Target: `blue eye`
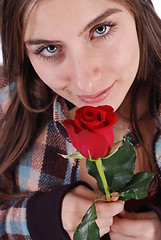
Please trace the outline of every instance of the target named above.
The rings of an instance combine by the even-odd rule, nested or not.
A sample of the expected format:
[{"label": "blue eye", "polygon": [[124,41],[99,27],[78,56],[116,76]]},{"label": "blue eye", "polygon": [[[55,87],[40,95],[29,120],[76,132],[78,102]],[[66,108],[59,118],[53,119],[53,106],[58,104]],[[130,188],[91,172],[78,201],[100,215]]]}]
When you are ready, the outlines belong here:
[{"label": "blue eye", "polygon": [[95,38],[104,36],[110,31],[111,27],[111,26],[106,25],[102,25],[98,27],[93,31],[93,36],[91,36]]},{"label": "blue eye", "polygon": [[56,54],[57,50],[58,52],[58,47],[54,45],[49,45],[51,46],[48,46],[45,48],[44,49],[42,52],[43,55],[46,56],[54,56],[52,55]]},{"label": "blue eye", "polygon": [[46,60],[57,60],[61,59],[64,54],[64,50],[63,46],[59,45],[56,45],[52,44],[54,45],[50,44],[52,45],[41,46],[36,49],[35,50],[33,53],[39,56],[41,57],[39,58],[44,58]]}]

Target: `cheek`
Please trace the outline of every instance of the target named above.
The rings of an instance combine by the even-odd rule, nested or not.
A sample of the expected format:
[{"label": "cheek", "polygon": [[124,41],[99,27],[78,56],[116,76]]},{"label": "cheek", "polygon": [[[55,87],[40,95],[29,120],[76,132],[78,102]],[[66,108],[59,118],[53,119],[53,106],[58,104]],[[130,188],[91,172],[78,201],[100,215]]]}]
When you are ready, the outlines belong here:
[{"label": "cheek", "polygon": [[54,68],[53,63],[45,62],[41,60],[33,59],[30,58],[31,63],[34,69],[41,80],[53,90],[58,90],[66,87],[66,81],[62,74],[61,75],[62,70],[56,69]]},{"label": "cheek", "polygon": [[[116,43],[110,48],[106,54],[106,59],[103,64],[104,65],[104,69],[106,69],[117,75],[117,77],[123,78],[123,79],[129,76],[129,75],[134,79],[137,73],[139,65],[140,54],[139,49],[139,45],[136,36],[135,36],[128,39],[127,37],[120,37],[118,42],[114,42]],[[108,65],[108,69],[107,67]]]},{"label": "cheek", "polygon": [[121,45],[113,51],[113,54],[111,54],[111,61],[109,61],[110,65],[114,67],[115,70],[116,68],[119,74],[120,72],[120,75],[124,74],[124,72],[132,72],[136,73],[138,69],[139,61],[139,49],[132,46],[123,46]]}]

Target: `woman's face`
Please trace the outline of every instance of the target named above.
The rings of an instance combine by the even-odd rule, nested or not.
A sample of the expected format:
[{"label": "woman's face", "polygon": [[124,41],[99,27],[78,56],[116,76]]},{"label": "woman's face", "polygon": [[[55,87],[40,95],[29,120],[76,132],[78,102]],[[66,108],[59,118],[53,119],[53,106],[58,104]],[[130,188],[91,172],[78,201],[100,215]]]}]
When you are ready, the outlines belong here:
[{"label": "woman's face", "polygon": [[31,12],[25,34],[25,43],[28,56],[35,70],[39,76],[52,90],[79,107],[86,105],[96,106],[106,104],[111,105],[116,111],[125,97],[130,87],[133,82],[138,70],[139,60],[139,47],[135,23],[134,19],[129,10],[122,5],[115,1],[107,0],[40,0],[36,6]]}]

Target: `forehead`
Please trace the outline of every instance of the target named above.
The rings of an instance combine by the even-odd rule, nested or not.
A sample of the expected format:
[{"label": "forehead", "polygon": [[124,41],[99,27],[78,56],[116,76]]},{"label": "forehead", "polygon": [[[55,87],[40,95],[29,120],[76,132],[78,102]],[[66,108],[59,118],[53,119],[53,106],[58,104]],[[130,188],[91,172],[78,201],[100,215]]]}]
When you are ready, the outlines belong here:
[{"label": "forehead", "polygon": [[52,33],[57,32],[58,35],[60,30],[64,32],[74,30],[74,28],[79,28],[79,29],[83,28],[86,24],[97,16],[101,14],[108,9],[113,8],[117,8],[121,10],[125,7],[116,0],[39,0],[35,2],[37,3],[33,2],[29,6],[26,12],[25,17],[27,16],[27,26],[25,35],[39,34],[43,32],[44,36],[47,33]]},{"label": "forehead", "polygon": [[34,9],[34,13],[36,9],[37,11],[37,12],[45,14],[46,13],[52,12],[56,16],[58,16],[63,13],[66,15],[70,13],[79,13],[79,11],[80,9],[85,11],[94,10],[97,8],[101,8],[102,5],[107,6],[113,3],[114,5],[114,3],[122,5],[124,4],[124,1],[122,0],[79,0],[33,0],[35,1],[31,1],[27,10],[27,13]]}]

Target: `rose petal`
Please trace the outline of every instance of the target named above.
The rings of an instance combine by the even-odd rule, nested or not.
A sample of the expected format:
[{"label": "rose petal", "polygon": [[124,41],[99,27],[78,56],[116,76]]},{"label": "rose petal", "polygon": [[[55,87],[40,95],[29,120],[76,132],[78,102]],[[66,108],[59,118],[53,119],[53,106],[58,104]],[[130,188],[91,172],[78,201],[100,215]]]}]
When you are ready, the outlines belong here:
[{"label": "rose petal", "polygon": [[109,153],[112,148],[114,140],[113,128],[110,126],[111,127],[107,126],[102,128],[96,129],[95,129],[94,133],[99,134],[103,136],[104,136],[105,139],[107,144],[106,155]]},{"label": "rose petal", "polygon": [[98,158],[106,156],[107,148],[107,143],[105,139],[102,135],[98,134],[92,133],[86,130],[82,130],[78,135],[79,135],[80,153],[87,158],[89,158],[89,151],[92,158],[93,159],[98,159]]},{"label": "rose petal", "polygon": [[99,109],[95,107],[84,106],[80,111],[78,111],[74,120],[77,126],[81,129],[86,129],[92,132],[94,129],[98,128],[102,128],[104,125],[104,121],[106,121],[106,112]]},{"label": "rose petal", "polygon": [[112,107],[107,105],[102,105],[104,106],[98,106],[99,110],[100,108],[101,110],[106,112],[106,121],[105,119],[106,123],[105,125],[110,125],[108,124],[113,125],[116,123],[117,119],[117,115],[114,111]]},{"label": "rose petal", "polygon": [[73,120],[69,119],[67,119],[63,121],[63,124],[67,131],[68,133],[68,129],[72,126],[74,129],[76,135],[80,130]]},{"label": "rose petal", "polygon": [[77,150],[85,157],[89,157],[89,150],[93,159],[97,159],[97,158],[106,156],[110,151],[113,145],[114,139],[113,130],[113,126],[117,120],[117,115],[114,111],[112,107],[107,105],[95,107],[89,106],[85,106],[77,109],[76,114],[74,120],[65,120],[63,123],[67,130],[72,143]]},{"label": "rose petal", "polygon": [[74,121],[70,120],[71,121],[65,120],[63,123],[66,128],[70,138],[73,145],[84,157],[88,158],[89,156],[89,152],[90,152],[92,159],[97,159],[100,157],[104,157],[106,154],[107,146],[105,138],[102,135],[98,134],[92,133],[86,130],[83,130],[79,132],[77,132],[77,126],[75,126]]},{"label": "rose petal", "polygon": [[87,122],[87,119],[85,113],[85,111],[88,107],[90,111],[90,108],[94,113],[93,109],[94,111],[93,107],[90,106],[86,107],[88,106],[84,106],[76,110],[76,114],[74,120],[75,124],[81,129],[84,129],[84,124],[81,123],[86,122]]},{"label": "rose petal", "polygon": [[83,122],[81,121],[83,128],[83,129],[87,129],[89,131],[93,132],[94,129],[100,128],[104,127],[104,126],[103,122],[99,122],[98,120],[94,120],[91,122]]}]

